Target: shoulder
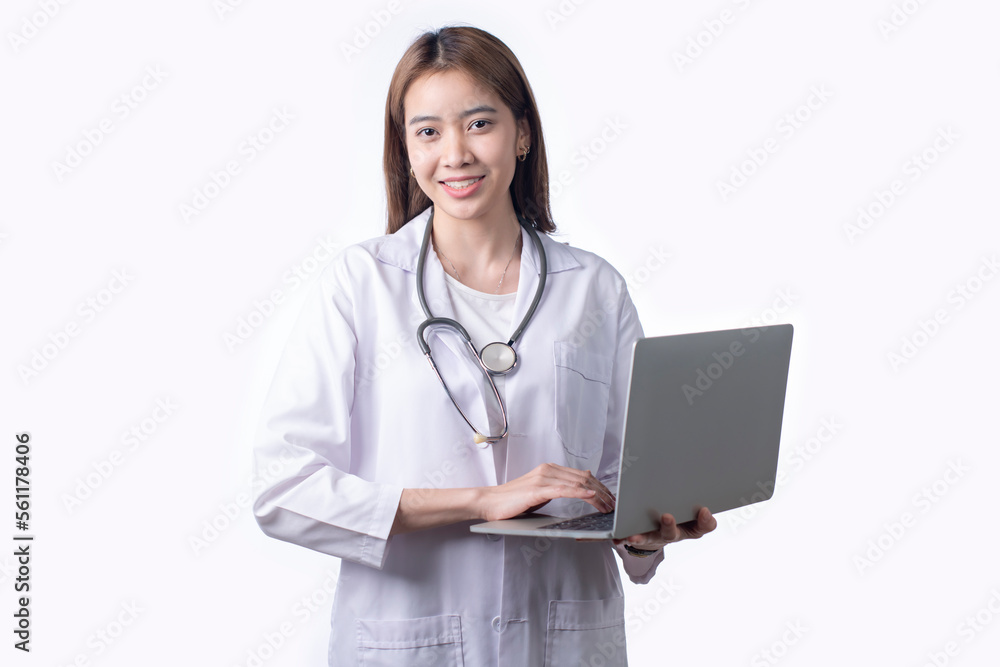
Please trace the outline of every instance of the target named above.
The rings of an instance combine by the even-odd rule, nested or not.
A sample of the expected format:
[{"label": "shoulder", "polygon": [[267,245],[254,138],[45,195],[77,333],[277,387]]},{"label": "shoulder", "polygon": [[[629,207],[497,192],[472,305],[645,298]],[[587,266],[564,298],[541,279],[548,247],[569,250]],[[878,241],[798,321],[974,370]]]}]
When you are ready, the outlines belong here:
[{"label": "shoulder", "polygon": [[626,281],[619,271],[608,261],[596,253],[591,251],[576,247],[546,235],[541,235],[546,252],[550,259],[549,274],[568,271],[567,276],[575,281],[584,280],[613,291],[617,294],[621,294],[627,291]]},{"label": "shoulder", "polygon": [[379,264],[378,258],[382,249],[390,239],[390,235],[383,235],[343,246],[335,253],[320,273],[320,279],[325,282],[344,283],[356,282],[365,275],[377,269]]}]

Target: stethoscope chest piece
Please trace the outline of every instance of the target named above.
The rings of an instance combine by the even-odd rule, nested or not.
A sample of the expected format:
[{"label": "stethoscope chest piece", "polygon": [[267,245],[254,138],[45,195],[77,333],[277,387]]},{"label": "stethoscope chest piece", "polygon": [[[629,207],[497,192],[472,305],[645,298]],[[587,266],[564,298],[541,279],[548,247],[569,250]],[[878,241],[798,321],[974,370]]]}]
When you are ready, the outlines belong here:
[{"label": "stethoscope chest piece", "polygon": [[486,345],[479,354],[484,365],[491,373],[498,374],[503,374],[508,372],[516,365],[517,359],[516,353],[510,345],[498,341]]}]

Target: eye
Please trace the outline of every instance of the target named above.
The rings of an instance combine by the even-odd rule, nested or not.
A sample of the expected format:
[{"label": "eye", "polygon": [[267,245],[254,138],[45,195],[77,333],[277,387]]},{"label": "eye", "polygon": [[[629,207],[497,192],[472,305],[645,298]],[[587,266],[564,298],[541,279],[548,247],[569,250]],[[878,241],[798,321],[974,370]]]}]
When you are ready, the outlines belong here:
[{"label": "eye", "polygon": [[[472,126],[476,127],[476,129],[485,129],[486,125],[490,124],[490,121],[484,119],[480,119],[473,122]],[[480,124],[481,123],[484,125],[477,125]]]},{"label": "eye", "polygon": [[415,133],[419,136],[424,137],[429,137],[430,135],[423,133],[427,131],[434,132],[433,128],[424,128]]}]

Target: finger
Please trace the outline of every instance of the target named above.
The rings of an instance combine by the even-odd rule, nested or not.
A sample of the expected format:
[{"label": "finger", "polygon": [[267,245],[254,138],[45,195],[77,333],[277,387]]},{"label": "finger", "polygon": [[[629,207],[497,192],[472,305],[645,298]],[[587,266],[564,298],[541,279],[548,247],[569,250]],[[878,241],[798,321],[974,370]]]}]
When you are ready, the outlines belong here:
[{"label": "finger", "polygon": [[600,500],[606,508],[601,511],[609,512],[615,509],[616,502],[616,498],[607,488],[601,485],[595,497],[600,499]]},{"label": "finger", "polygon": [[684,536],[682,539],[697,539],[706,534],[714,530],[717,526],[717,520],[712,516],[710,511],[706,508],[702,506],[699,510],[694,520],[678,525]]},{"label": "finger", "polygon": [[570,485],[560,484],[552,489],[555,493],[555,497],[565,497],[581,499],[591,505],[599,512],[606,513],[613,511],[615,506],[613,497],[608,497],[606,494],[602,495],[597,489],[589,488],[580,488]]},{"label": "finger", "polygon": [[552,499],[563,497],[578,498],[590,502],[597,497],[597,491],[593,489],[583,488],[571,484],[563,483],[557,483],[549,486],[547,490],[553,494]]},{"label": "finger", "polygon": [[593,488],[598,492],[597,495],[610,509],[613,509],[616,503],[616,497],[605,485],[594,477],[589,471],[585,471],[585,475],[584,484],[589,488]]},{"label": "finger", "polygon": [[699,525],[703,534],[711,532],[717,528],[718,522],[716,518],[712,514],[708,508],[703,507],[699,513]]},{"label": "finger", "polygon": [[605,485],[595,478],[589,470],[582,470],[560,466],[556,464],[550,464],[547,471],[548,482],[561,487],[565,486],[592,491],[592,494],[564,494],[564,497],[571,497],[583,499],[600,511],[606,513],[614,509],[616,502],[616,498]]},{"label": "finger", "polygon": [[606,486],[596,478],[590,470],[572,468],[552,463],[549,463],[549,470],[556,478],[573,480],[589,488],[594,488],[599,490],[604,494],[613,498],[614,496]]},{"label": "finger", "polygon": [[660,517],[660,528],[659,532],[660,538],[669,542],[678,541],[681,537],[681,531],[673,515],[666,513]]},{"label": "finger", "polygon": [[614,510],[614,503],[613,499],[601,494],[595,490],[591,489],[594,494],[594,496],[585,499],[585,501],[592,505],[598,511],[606,514]]}]

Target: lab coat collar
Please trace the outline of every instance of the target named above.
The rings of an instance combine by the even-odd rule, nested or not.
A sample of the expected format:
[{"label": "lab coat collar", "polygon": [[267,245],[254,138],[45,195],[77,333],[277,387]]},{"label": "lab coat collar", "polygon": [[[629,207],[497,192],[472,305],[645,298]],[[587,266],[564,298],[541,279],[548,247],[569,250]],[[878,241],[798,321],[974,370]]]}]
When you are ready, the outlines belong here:
[{"label": "lab coat collar", "polygon": [[[377,254],[377,260],[415,274],[420,245],[429,220],[432,207],[429,207],[413,218],[394,234],[388,235]],[[580,267],[579,263],[565,244],[552,240],[547,234],[539,233],[540,239],[545,250],[547,259],[547,273],[550,274]],[[537,249],[522,229],[523,240],[522,251],[522,264],[526,263],[533,269],[533,273],[537,276],[539,271],[539,260]]]}]

